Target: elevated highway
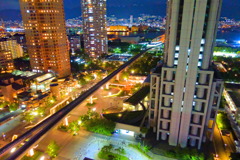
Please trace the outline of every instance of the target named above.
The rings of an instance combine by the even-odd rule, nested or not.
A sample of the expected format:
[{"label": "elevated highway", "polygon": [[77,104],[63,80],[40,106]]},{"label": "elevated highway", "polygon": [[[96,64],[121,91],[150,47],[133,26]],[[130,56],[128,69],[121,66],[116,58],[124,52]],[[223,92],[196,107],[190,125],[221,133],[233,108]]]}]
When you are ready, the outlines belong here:
[{"label": "elevated highway", "polygon": [[28,131],[12,142],[0,149],[0,156],[2,156],[10,152],[11,149],[18,146],[20,144],[27,139],[30,139],[27,141],[6,159],[9,160],[17,159],[24,155],[25,152],[27,151],[35,144],[46,135],[46,133],[50,130],[59,122],[66,116],[76,107],[89,97],[100,88],[109,81],[135,61],[152,48],[149,48],[143,51],[142,51],[137,55],[131,58],[131,59],[121,66],[116,70],[110,74],[105,78],[92,87],[84,93],[71,102],[63,108],[58,111],[51,116]]}]

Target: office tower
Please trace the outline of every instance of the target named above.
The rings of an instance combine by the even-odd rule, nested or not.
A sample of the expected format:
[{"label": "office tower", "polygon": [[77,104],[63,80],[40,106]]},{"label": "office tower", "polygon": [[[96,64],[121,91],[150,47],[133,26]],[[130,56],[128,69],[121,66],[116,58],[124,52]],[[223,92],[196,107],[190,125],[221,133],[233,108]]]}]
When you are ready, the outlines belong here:
[{"label": "office tower", "polygon": [[102,55],[103,54],[107,53],[107,38],[106,17],[106,0],[83,0],[81,1],[82,7],[82,11],[83,27],[84,37],[83,35],[84,42],[84,46],[85,52],[89,54],[91,57],[96,58]]},{"label": "office tower", "polygon": [[59,77],[62,77],[70,75],[70,62],[67,39],[65,21],[64,17],[63,0],[20,0],[20,4],[23,22],[26,35],[27,45],[30,58],[31,67],[34,72],[51,72],[55,74]]},{"label": "office tower", "polygon": [[8,34],[7,33],[5,29],[5,25],[3,19],[1,19],[0,32],[0,38],[4,37]]},{"label": "office tower", "polygon": [[76,35],[72,36],[68,36],[69,40],[71,53],[75,53],[76,50],[80,50],[81,48],[81,44],[80,35]]},{"label": "office tower", "polygon": [[23,57],[23,50],[20,44],[17,43],[17,40],[8,38],[4,38],[0,39],[0,50],[4,50],[9,51],[11,52],[12,56],[13,59]]},{"label": "office tower", "polygon": [[12,72],[14,68],[12,56],[11,52],[9,51],[0,50],[0,73],[5,72]]},{"label": "office tower", "polygon": [[222,0],[169,0],[167,10],[166,38],[163,65],[160,73],[153,73],[151,76],[151,83],[149,121],[151,126],[157,134],[157,140],[167,140],[169,144],[175,146],[180,145],[181,147],[192,146],[200,148],[202,143],[208,137],[212,139],[216,116],[220,100],[223,87],[223,81],[216,78],[213,69],[214,67],[211,62],[217,29],[217,25],[220,13],[221,4]]}]

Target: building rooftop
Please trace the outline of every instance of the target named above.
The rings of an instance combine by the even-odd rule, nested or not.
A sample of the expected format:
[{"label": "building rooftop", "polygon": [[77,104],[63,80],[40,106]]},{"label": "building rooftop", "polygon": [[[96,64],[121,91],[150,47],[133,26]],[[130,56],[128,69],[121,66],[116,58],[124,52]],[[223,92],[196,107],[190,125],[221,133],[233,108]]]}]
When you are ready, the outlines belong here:
[{"label": "building rooftop", "polygon": [[39,100],[43,99],[49,95],[48,93],[40,95],[36,98],[32,100],[34,101],[37,100]]},{"label": "building rooftop", "polygon": [[5,74],[0,74],[0,80],[5,80],[15,77],[10,73],[3,73]]},{"label": "building rooftop", "polygon": [[111,120],[115,122],[126,124],[132,125],[139,126],[147,111],[141,110],[143,111],[128,111],[116,113],[104,114],[103,115],[105,118]]},{"label": "building rooftop", "polygon": [[227,84],[226,82],[225,87],[228,92],[229,96],[230,96],[237,107],[240,107],[240,84],[228,83]]},{"label": "building rooftop", "polygon": [[16,83],[12,83],[12,87],[14,90],[18,90],[24,88],[25,86],[26,85],[21,85]]},{"label": "building rooftop", "polygon": [[136,105],[147,96],[150,92],[150,87],[151,86],[147,85],[145,86],[144,86],[141,88],[130,97],[123,102],[126,103],[136,106],[134,105]]}]

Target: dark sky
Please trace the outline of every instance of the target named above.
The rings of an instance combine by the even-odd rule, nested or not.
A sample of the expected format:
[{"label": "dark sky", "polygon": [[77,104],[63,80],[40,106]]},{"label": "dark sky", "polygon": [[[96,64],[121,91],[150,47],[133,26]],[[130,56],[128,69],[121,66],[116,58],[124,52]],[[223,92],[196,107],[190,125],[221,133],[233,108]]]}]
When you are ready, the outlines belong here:
[{"label": "dark sky", "polygon": [[[120,18],[121,17],[125,17],[125,18],[132,14],[132,15],[136,16],[141,13],[150,14],[152,14],[164,16],[166,11],[166,0],[107,0],[107,11],[108,15],[112,15],[113,14]],[[0,0],[0,18],[7,19],[12,19],[19,18],[20,20],[19,4],[19,0]],[[222,16],[226,16],[232,18],[239,19],[240,21],[240,0],[223,0]],[[64,0],[65,8],[66,18],[72,18],[80,15],[81,14],[80,9],[80,0]]]}]

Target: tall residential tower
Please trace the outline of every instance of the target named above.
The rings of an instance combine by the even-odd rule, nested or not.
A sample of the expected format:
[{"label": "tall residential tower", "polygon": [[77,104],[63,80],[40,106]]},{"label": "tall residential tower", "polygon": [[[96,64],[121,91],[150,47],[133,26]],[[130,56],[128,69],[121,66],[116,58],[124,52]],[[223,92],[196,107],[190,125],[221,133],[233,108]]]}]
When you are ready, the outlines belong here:
[{"label": "tall residential tower", "polygon": [[102,55],[103,54],[107,53],[108,48],[107,45],[107,38],[106,17],[106,0],[83,0],[81,1],[82,7],[82,16],[83,22],[84,42],[84,46],[85,52],[89,54],[91,57],[96,58]]},{"label": "tall residential tower", "polygon": [[165,49],[163,66],[160,73],[152,73],[151,78],[150,107],[149,117],[150,125],[157,134],[157,140],[167,140],[169,144],[175,146],[180,145],[181,147],[192,146],[201,147],[201,143],[208,137],[212,139],[216,116],[222,92],[223,86],[222,80],[216,78],[216,74],[214,74],[213,66],[211,61],[213,52],[214,43],[216,35],[222,0],[168,0]]},{"label": "tall residential tower", "polygon": [[27,45],[30,58],[31,68],[36,72],[54,72],[57,76],[62,77],[70,75],[70,61],[68,47],[64,14],[63,4],[63,0],[20,0],[20,4],[23,22],[26,35]]}]

